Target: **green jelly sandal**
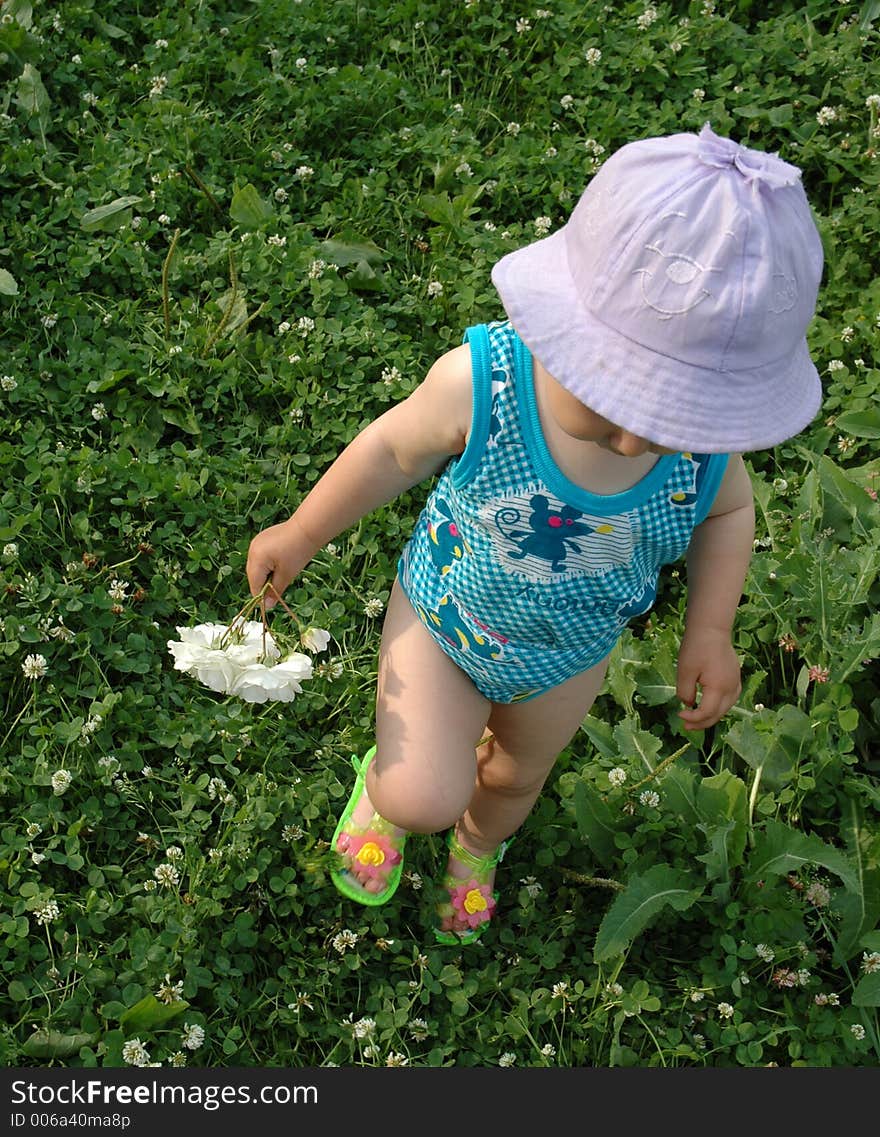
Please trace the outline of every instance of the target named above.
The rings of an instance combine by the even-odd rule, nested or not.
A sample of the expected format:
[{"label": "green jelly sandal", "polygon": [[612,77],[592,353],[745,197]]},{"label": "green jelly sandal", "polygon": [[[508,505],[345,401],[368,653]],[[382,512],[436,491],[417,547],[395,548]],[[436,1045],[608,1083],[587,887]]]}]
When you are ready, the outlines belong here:
[{"label": "green jelly sandal", "polygon": [[[346,897],[364,905],[379,906],[388,901],[397,889],[402,875],[404,846],[407,834],[396,835],[394,826],[374,812],[368,826],[361,828],[349,823],[364,790],[367,769],[377,749],[374,745],[360,762],[355,755],[351,759],[356,775],[355,785],[334,833],[331,848],[339,858],[346,858],[349,863],[340,863],[332,869],[330,875],[336,888]],[[367,891],[359,885],[350,868],[353,863],[370,879],[385,880],[385,887],[375,893]],[[346,839],[345,848],[339,849],[339,842],[343,835]]]},{"label": "green jelly sandal", "polygon": [[448,894],[447,900],[437,906],[437,914],[441,922],[446,922],[451,918],[463,919],[468,925],[467,930],[455,931],[435,927],[434,934],[438,943],[449,945],[462,945],[477,942],[489,924],[497,906],[498,893],[493,891],[488,882],[493,871],[503,858],[509,844],[509,840],[502,842],[492,853],[479,858],[462,847],[452,829],[447,840],[450,855],[468,868],[469,872],[464,878],[458,877],[447,871],[441,884]]}]

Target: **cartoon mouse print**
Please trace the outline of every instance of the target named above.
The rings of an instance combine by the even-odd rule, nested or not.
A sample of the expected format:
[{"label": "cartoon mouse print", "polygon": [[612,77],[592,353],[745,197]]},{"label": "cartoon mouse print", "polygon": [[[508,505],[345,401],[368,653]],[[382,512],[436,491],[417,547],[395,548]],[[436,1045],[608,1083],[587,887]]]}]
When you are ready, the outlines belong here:
[{"label": "cartoon mouse print", "polygon": [[[516,545],[518,551],[509,553],[510,559],[519,560],[531,556],[548,561],[552,572],[561,572],[565,570],[565,561],[569,552],[580,550],[578,538],[587,537],[595,533],[611,533],[613,528],[609,525],[593,526],[581,520],[585,515],[567,504],[558,509],[551,509],[548,498],[541,494],[534,494],[530,500],[531,513],[528,519],[529,530],[515,529],[504,532],[505,537]],[[518,509],[501,509],[496,519],[500,527],[521,521]]]}]

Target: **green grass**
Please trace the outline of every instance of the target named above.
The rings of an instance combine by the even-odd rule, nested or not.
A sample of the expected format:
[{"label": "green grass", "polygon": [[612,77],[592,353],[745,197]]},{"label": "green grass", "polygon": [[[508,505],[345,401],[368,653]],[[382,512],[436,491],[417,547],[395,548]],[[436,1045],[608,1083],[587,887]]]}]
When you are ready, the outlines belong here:
[{"label": "green grass", "polygon": [[[0,672],[5,707],[0,746],[0,955],[3,1065],[125,1066],[142,1045],[152,1062],[206,1066],[876,1066],[880,1053],[880,795],[878,409],[879,282],[871,253],[880,222],[878,7],[875,3],[586,4],[569,0],[507,16],[501,4],[318,0],[138,5],[76,0],[44,8],[7,0],[0,9]],[[349,757],[371,745],[380,610],[426,486],[366,519],[310,564],[286,596],[300,619],[333,632],[325,665],[292,706],[223,700],[173,671],[166,645],[178,625],[230,619],[244,600],[246,546],[260,527],[285,518],[346,442],[368,421],[411,390],[468,325],[502,316],[488,273],[498,256],[535,238],[538,217],[561,224],[602,158],[633,138],[699,128],[708,119],[715,130],[799,164],[826,246],[827,268],[810,342],[826,388],[822,415],[795,441],[749,458],[759,513],[757,546],[736,631],[745,682],[741,703],[715,730],[688,737],[676,723],[673,673],[683,614],[684,579],[668,572],[655,611],[622,639],[601,696],[502,865],[500,916],[479,948],[441,949],[430,936],[434,882],[443,860],[441,836],[409,840],[409,876],[387,907],[363,910],[340,897],[328,879],[328,841],[353,779]],[[27,656],[43,657],[46,673],[28,678]]]}]

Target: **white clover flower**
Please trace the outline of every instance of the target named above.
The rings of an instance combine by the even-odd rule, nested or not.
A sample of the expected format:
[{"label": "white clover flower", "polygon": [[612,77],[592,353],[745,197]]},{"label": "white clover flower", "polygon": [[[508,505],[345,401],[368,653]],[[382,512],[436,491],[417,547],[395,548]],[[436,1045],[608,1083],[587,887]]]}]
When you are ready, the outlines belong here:
[{"label": "white clover flower", "polygon": [[612,787],[621,787],[627,780],[627,771],[620,767],[616,767],[609,771],[608,778]]},{"label": "white clover flower", "polygon": [[880,94],[874,94],[868,95],[865,101],[866,108],[880,108]]},{"label": "white clover flower", "polygon": [[60,914],[60,910],[58,904],[53,900],[47,900],[34,909],[34,916],[38,924],[44,926],[59,918]]},{"label": "white clover flower", "polygon": [[506,125],[506,133],[514,137],[515,137],[521,132],[521,127],[519,123],[511,121]]},{"label": "white clover flower", "polygon": [[168,846],[165,852],[166,859],[173,862],[173,861],[182,860],[184,856],[183,850],[178,846]]},{"label": "white clover flower", "polygon": [[196,1050],[202,1046],[205,1040],[205,1031],[199,1024],[184,1024],[183,1031],[181,1037],[181,1044],[185,1049]]},{"label": "white clover flower", "polygon": [[315,330],[315,320],[307,316],[303,316],[298,319],[296,326],[297,329],[303,336]]},{"label": "white clover flower", "polygon": [[566,94],[560,97],[560,104],[564,109],[568,109],[573,105],[574,101],[574,97],[570,94]]},{"label": "white clover flower", "polygon": [[171,982],[170,974],[166,973],[164,981],[158,988],[155,993],[155,997],[161,1002],[169,1005],[181,999],[183,992],[183,981]]},{"label": "white clover flower", "polygon": [[541,1049],[540,1053],[545,1057],[553,1057],[557,1054],[556,1047],[549,1043],[546,1043]]},{"label": "white clover flower", "polygon": [[830,903],[831,895],[830,891],[825,885],[818,881],[814,881],[804,890],[804,898],[810,903],[817,907],[825,907]]},{"label": "white clover flower", "polygon": [[732,1017],[734,1013],[734,1007],[730,1004],[726,1002],[722,1002],[717,1005],[717,1010],[720,1016],[725,1019],[728,1019]]},{"label": "white clover flower", "polygon": [[520,882],[525,888],[529,897],[533,899],[537,897],[543,890],[543,886],[532,876],[520,879]]},{"label": "white clover flower", "polygon": [[424,1019],[418,1018],[413,1018],[408,1024],[408,1029],[412,1038],[416,1041],[420,1042],[426,1040],[428,1036],[428,1024]]},{"label": "white clover flower", "polygon": [[70,786],[72,782],[72,774],[67,769],[58,769],[51,775],[51,782],[53,793],[57,796],[61,796]]},{"label": "white clover flower", "polygon": [[523,34],[531,29],[531,24],[528,18],[521,18],[516,20],[516,30],[517,34]]},{"label": "white clover flower", "polygon": [[564,999],[568,999],[568,982],[562,981],[555,984],[551,992],[552,997],[558,997]]},{"label": "white clover flower", "polygon": [[159,865],[154,869],[153,876],[159,884],[165,887],[175,887],[179,882],[180,877],[177,869],[173,864],[165,862]]},{"label": "white clover flower", "polygon": [[110,582],[108,589],[108,593],[111,598],[116,601],[121,601],[127,598],[128,585],[126,581],[114,578]]},{"label": "white clover flower", "polygon": [[473,170],[469,163],[465,162],[461,162],[455,169],[456,174],[457,174],[469,177],[473,175]]},{"label": "white clover flower", "polygon": [[8,542],[3,547],[2,554],[4,558],[13,559],[18,556],[19,548],[18,544],[14,542]]},{"label": "white clover flower", "polygon": [[866,974],[872,973],[880,971],[880,952],[875,951],[869,952],[863,952],[861,967],[862,971]]},{"label": "white clover flower", "polygon": [[286,841],[294,841],[302,839],[304,835],[304,831],[300,825],[285,825],[282,830],[282,839]]},{"label": "white clover flower", "polygon": [[155,98],[161,95],[164,91],[168,84],[168,80],[167,76],[161,75],[155,75],[150,78],[149,98]]},{"label": "white clover flower", "polygon": [[352,1028],[354,1037],[360,1039],[371,1037],[375,1033],[376,1025],[375,1020],[368,1018],[364,1018],[353,1024]]},{"label": "white clover flower", "polygon": [[830,106],[823,106],[816,114],[816,119],[819,125],[825,125],[838,119],[838,113],[836,109]]},{"label": "white clover flower", "polygon": [[371,618],[375,618],[381,615],[384,610],[384,603],[379,597],[372,597],[364,606],[363,611],[365,615]]},{"label": "white clover flower", "polygon": [[689,1000],[694,1003],[699,1003],[705,998],[705,994],[702,990],[694,988],[690,991],[688,995]]},{"label": "white clover flower", "polygon": [[294,172],[296,178],[302,180],[306,180],[314,175],[314,170],[311,166],[305,165],[299,165]]},{"label": "white clover flower", "polygon": [[344,954],[347,949],[355,947],[357,943],[358,938],[357,934],[348,929],[345,929],[336,935],[331,942],[334,949],[340,954]]},{"label": "white clover flower", "polygon": [[301,644],[306,650],[314,653],[318,653],[325,650],[330,640],[330,633],[322,629],[310,626],[301,634]]},{"label": "white clover flower", "polygon": [[428,282],[427,291],[429,298],[434,298],[442,294],[444,290],[442,282],[433,280]]},{"label": "white clover flower", "polygon": [[857,1023],[850,1026],[850,1031],[856,1040],[860,1041],[864,1039],[866,1034],[864,1026]]},{"label": "white clover flower", "polygon": [[701,102],[705,99],[706,93],[703,88],[695,88],[692,92],[692,97],[696,102]]},{"label": "white clover flower", "polygon": [[765,962],[770,963],[775,959],[775,950],[762,943],[760,943],[755,946],[756,955]]},{"label": "white clover flower", "polygon": [[854,339],[855,332],[853,326],[846,326],[841,331],[840,337],[843,343],[848,343]]},{"label": "white clover flower", "polygon": [[650,790],[644,790],[639,796],[639,802],[644,806],[652,808],[657,808],[660,803],[660,796],[656,791]]},{"label": "white clover flower", "polygon": [[31,852],[31,862],[36,866],[40,865],[46,858],[44,854],[36,852]]},{"label": "white clover flower", "polygon": [[516,1061],[516,1055],[512,1052],[505,1052],[500,1057],[498,1063],[499,1067],[506,1068],[512,1067]]},{"label": "white clover flower", "polygon": [[149,1054],[146,1048],[139,1038],[135,1038],[129,1040],[123,1044],[122,1051],[122,1055],[123,1059],[127,1064],[139,1067],[145,1067],[149,1062]]},{"label": "white clover flower", "polygon": [[537,235],[542,236],[548,233],[552,227],[552,219],[547,216],[540,216],[534,220],[534,225]]},{"label": "white clover flower", "polygon": [[585,61],[592,66],[601,61],[602,53],[600,49],[592,47],[585,51]]},{"label": "white clover flower", "polygon": [[269,246],[280,247],[285,247],[287,242],[286,236],[274,234],[267,237],[267,243]]},{"label": "white clover flower", "polygon": [[312,261],[310,264],[308,271],[308,275],[309,279],[320,279],[324,274],[328,267],[327,262],[320,258]]},{"label": "white clover flower", "polygon": [[40,835],[42,831],[42,826],[35,822],[33,822],[28,824],[25,831],[28,838],[33,839]]},{"label": "white clover flower", "polygon": [[658,18],[658,10],[652,6],[648,6],[641,15],[637,19],[637,25],[640,29],[644,30],[651,26]]},{"label": "white clover flower", "polygon": [[154,46],[158,49],[164,49],[168,47],[168,41],[163,38],[159,38],[155,41]]},{"label": "white clover flower", "polygon": [[28,679],[39,679],[46,675],[48,668],[48,664],[46,658],[40,654],[28,654],[21,666],[24,676]]},{"label": "white clover flower", "polygon": [[0,387],[7,392],[11,392],[17,388],[18,384],[15,378],[10,375],[3,375],[0,379]]},{"label": "white clover flower", "polygon": [[846,365],[841,359],[832,359],[828,364],[827,370],[831,373],[844,369]]}]

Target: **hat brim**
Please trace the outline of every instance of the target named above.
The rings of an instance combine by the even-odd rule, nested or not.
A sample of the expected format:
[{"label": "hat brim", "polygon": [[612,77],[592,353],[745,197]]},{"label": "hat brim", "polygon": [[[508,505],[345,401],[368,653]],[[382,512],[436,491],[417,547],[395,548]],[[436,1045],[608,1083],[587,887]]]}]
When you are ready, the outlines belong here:
[{"label": "hat brim", "polygon": [[621,334],[584,305],[569,270],[564,227],[553,234],[509,254],[495,264],[491,276],[510,322],[531,353],[557,382],[595,412],[628,431],[669,449],[701,453],[742,453],[771,448],[805,430],[821,406],[821,383],[805,338],[789,356],[757,369],[723,372],[697,367],[657,353]]}]

